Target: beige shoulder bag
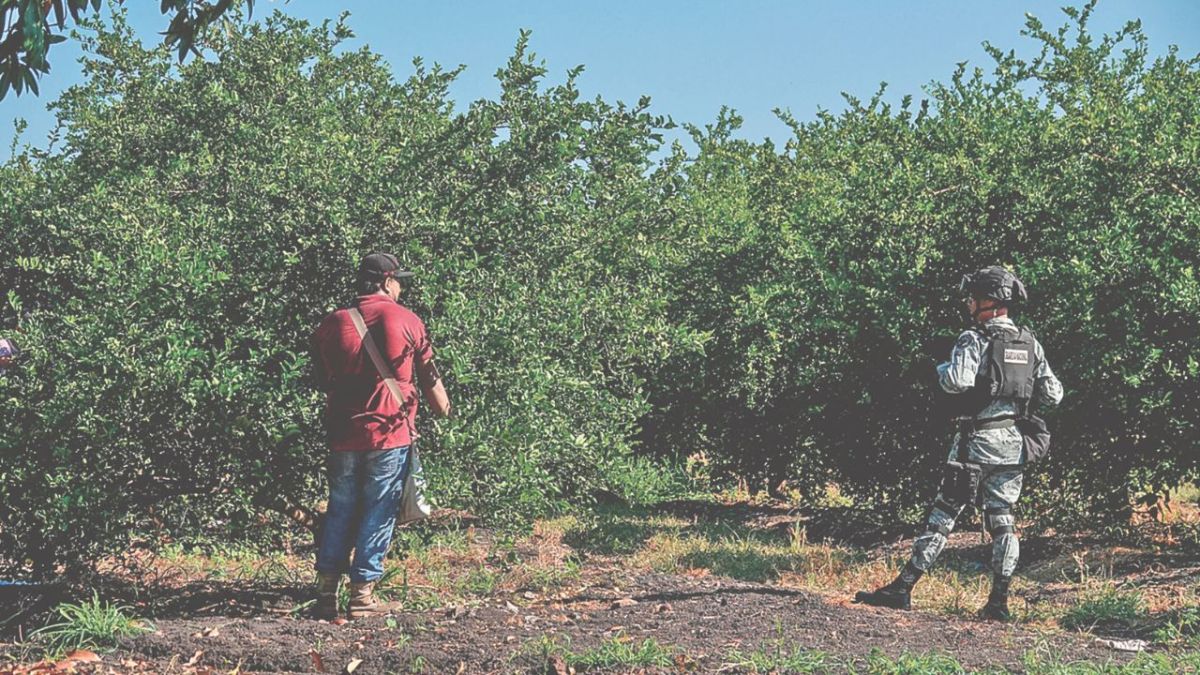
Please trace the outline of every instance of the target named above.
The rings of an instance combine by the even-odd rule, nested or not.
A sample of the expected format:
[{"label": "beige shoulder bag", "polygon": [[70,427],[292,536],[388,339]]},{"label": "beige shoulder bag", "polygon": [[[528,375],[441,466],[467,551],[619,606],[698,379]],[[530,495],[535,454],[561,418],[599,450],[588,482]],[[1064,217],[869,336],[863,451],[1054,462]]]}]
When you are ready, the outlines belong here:
[{"label": "beige shoulder bag", "polygon": [[[411,442],[407,462],[407,473],[397,517],[398,524],[413,522],[429,516],[432,509],[423,497],[426,484],[417,450],[417,434],[413,428]],[[367,328],[364,319],[357,308],[351,307],[349,313],[366,350],[376,369],[391,394],[400,404],[403,412],[404,399],[393,371],[385,362]]]}]

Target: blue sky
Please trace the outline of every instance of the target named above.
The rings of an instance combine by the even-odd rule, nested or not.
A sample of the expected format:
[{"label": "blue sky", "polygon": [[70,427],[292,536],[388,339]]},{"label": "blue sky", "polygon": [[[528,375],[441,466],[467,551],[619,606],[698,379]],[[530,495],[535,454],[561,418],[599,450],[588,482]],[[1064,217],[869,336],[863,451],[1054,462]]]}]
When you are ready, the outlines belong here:
[{"label": "blue sky", "polygon": [[[350,24],[357,36],[351,46],[367,45],[384,56],[400,78],[409,74],[413,56],[448,66],[467,65],[451,93],[460,105],[499,93],[494,74],[511,53],[521,27],[533,30],[531,45],[557,81],[573,65],[587,66],[579,85],[585,94],[632,102],[645,93],[653,98],[652,110],[681,122],[711,123],[722,105],[732,106],[745,118],[744,137],[785,139],[788,129],[770,112],[776,107],[788,109],[801,120],[810,119],[818,108],[842,109],[842,91],[866,98],[885,80],[891,102],[909,93],[920,99],[923,84],[946,79],[960,60],[987,66],[982,41],[1030,55],[1033,43],[1019,34],[1028,11],[1052,27],[1064,22],[1060,2],[979,0],[873,1],[847,2],[668,0],[644,3],[621,0],[578,2],[527,0],[523,2],[403,0],[334,2],[314,0],[257,0],[256,18],[277,10],[313,20],[335,17],[343,9],[351,11]],[[1186,56],[1200,53],[1200,3],[1193,0],[1101,0],[1091,24],[1094,30],[1111,32],[1133,17],[1141,19],[1155,55],[1175,43]],[[23,141],[42,146],[53,121],[44,106],[67,86],[79,81],[78,46],[68,41],[51,50],[53,71],[41,81],[42,97],[9,95],[0,105],[0,142],[6,156],[16,117],[30,122]],[[127,0],[131,22],[145,41],[154,41],[167,24],[154,0]]]}]

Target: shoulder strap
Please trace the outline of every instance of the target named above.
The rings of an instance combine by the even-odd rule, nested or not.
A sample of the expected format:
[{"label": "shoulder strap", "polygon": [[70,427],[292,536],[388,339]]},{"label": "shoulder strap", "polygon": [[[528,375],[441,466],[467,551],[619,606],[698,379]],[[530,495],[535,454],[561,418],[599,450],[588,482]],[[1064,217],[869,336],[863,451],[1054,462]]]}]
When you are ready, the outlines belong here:
[{"label": "shoulder strap", "polygon": [[394,373],[384,360],[367,328],[360,311],[355,307],[351,307],[349,311],[351,318],[367,352],[377,371],[392,395],[398,402],[403,402],[398,382],[394,377]]},{"label": "shoulder strap", "polygon": [[[401,413],[407,425],[408,418],[403,409],[405,400],[401,393],[399,385],[390,366],[385,362],[368,330],[360,311],[355,306],[348,309],[351,318],[367,352],[377,371],[389,391],[401,406]],[[416,434],[415,429],[410,429],[414,442]]]}]

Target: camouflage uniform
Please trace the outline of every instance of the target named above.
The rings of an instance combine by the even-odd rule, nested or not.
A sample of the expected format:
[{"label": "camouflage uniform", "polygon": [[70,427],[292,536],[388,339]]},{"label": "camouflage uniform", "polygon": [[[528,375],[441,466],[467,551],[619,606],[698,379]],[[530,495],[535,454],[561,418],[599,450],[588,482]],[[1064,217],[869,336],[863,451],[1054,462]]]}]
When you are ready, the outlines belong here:
[{"label": "camouflage uniform", "polygon": [[[968,461],[982,466],[981,490],[986,530],[1000,533],[993,538],[992,568],[995,574],[1007,577],[1013,575],[1019,554],[1019,540],[1012,530],[1014,518],[1010,511],[1020,495],[1022,484],[1023,443],[1021,434],[1015,426],[1005,428],[978,430],[965,439]],[[938,366],[938,381],[943,390],[951,394],[964,393],[974,385],[989,338],[978,331],[968,330],[958,338],[949,361]],[[958,516],[966,505],[954,503],[939,492],[929,516],[926,530],[914,543],[911,564],[923,572],[929,569],[943,549]],[[1041,344],[1035,345],[1035,404],[1056,406],[1064,396],[1062,386],[1047,362]],[[976,417],[982,419],[1019,416],[1020,411],[1012,399],[993,399]],[[1017,332],[1017,327],[1007,315],[991,319],[984,326],[984,332],[991,333],[998,330]],[[958,444],[964,442],[961,433],[955,435],[948,460],[954,460],[958,454]]]},{"label": "camouflage uniform", "polygon": [[[951,446],[948,461],[946,477],[928,516],[926,530],[915,540],[911,558],[894,581],[872,592],[857,592],[855,602],[890,608],[911,609],[911,588],[938,558],[969,497],[962,496],[975,490],[971,482],[962,483],[978,471],[978,505],[983,508],[985,528],[993,537],[992,567],[994,575],[992,591],[980,615],[986,618],[1006,620],[1010,617],[1007,602],[1009,585],[1019,557],[1019,543],[1015,530],[1012,509],[1021,494],[1026,447],[1025,439],[1015,424],[1029,412],[1027,406],[1058,405],[1063,395],[1062,385],[1050,369],[1042,347],[1029,332],[1019,328],[1007,315],[1008,307],[1027,298],[1023,283],[1003,267],[989,267],[964,276],[960,288],[979,327],[961,333],[952,351],[950,361],[937,366],[940,389],[952,395],[962,395],[967,416],[958,418],[959,430]],[[1030,452],[1043,453],[1048,439],[1032,433]],[[1041,421],[1026,417],[1029,426]]]}]

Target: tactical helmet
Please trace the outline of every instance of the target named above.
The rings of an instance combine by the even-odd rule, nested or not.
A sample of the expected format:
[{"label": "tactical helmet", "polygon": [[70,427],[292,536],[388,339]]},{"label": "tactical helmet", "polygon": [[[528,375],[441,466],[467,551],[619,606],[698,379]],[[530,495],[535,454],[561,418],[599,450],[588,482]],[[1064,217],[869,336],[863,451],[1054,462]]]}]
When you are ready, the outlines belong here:
[{"label": "tactical helmet", "polygon": [[1024,284],[1012,273],[1000,266],[991,266],[963,276],[961,281],[959,290],[962,294],[982,299],[991,299],[1004,304],[1011,304],[1027,300],[1027,294]]}]

